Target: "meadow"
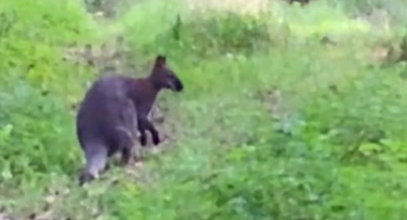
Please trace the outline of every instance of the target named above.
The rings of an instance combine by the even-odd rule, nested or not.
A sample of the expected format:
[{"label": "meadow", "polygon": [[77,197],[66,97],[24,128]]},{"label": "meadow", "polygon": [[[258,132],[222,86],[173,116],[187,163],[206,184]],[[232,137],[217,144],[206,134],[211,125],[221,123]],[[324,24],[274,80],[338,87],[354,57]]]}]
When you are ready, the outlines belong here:
[{"label": "meadow", "polygon": [[[127,220],[239,219],[246,220],[400,220],[407,215],[406,181],[407,175],[407,4],[402,0],[315,0],[303,6],[276,0],[231,1],[155,0],[92,0],[86,1],[15,0],[0,2],[0,219]],[[169,92],[161,93],[152,116],[164,138],[161,146],[143,149],[144,161],[126,168],[114,166],[98,180],[83,187],[78,186],[77,178],[84,161],[75,133],[75,117],[78,104],[93,81],[102,74],[125,74],[137,77],[147,75],[155,55],[166,54],[170,66],[184,82],[185,90],[179,94]],[[90,66],[86,61],[85,45],[91,45],[95,62]]]}]

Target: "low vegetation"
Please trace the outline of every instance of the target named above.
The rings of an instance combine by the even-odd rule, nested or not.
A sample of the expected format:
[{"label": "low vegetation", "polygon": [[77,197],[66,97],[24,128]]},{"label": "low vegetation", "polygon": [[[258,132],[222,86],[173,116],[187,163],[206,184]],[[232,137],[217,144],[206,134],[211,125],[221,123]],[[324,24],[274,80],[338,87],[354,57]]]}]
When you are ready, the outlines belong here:
[{"label": "low vegetation", "polygon": [[[402,0],[347,1],[315,0],[303,5],[284,1],[216,1],[160,0],[126,1],[114,6],[115,15],[104,17],[98,11],[103,1],[0,0],[0,174],[0,219],[153,219],[267,219],[290,220],[308,219],[401,220],[407,213],[406,201],[407,138],[406,45],[406,26],[407,4]],[[74,120],[78,104],[92,81],[102,74],[117,74],[119,69],[132,76],[145,76],[157,53],[166,54],[170,65],[185,84],[183,94],[168,93],[160,95],[153,118],[164,138],[164,144],[142,150],[146,160],[124,169],[115,165],[98,180],[83,187],[78,187],[77,178],[85,160],[76,139]],[[88,43],[97,59],[107,54],[102,49],[117,39],[123,39],[119,55],[124,63],[108,56],[109,68],[99,66],[108,63],[103,61],[90,65],[82,60],[82,52]]]}]

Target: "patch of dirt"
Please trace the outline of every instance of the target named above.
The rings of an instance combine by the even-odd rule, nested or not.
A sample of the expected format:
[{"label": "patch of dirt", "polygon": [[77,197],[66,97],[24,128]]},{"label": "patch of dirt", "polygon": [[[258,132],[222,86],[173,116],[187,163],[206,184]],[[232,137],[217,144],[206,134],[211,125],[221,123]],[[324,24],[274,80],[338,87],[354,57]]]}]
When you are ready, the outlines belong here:
[{"label": "patch of dirt", "polygon": [[392,20],[390,13],[387,10],[383,9],[376,8],[358,17],[360,19],[367,22],[371,25],[376,29],[381,32],[389,33]]},{"label": "patch of dirt", "polygon": [[102,75],[111,74],[125,74],[133,71],[136,67],[130,61],[130,50],[125,41],[124,37],[118,36],[115,40],[99,45],[94,44],[78,45],[74,44],[69,47],[64,49],[64,59],[70,62],[74,63],[78,65],[87,65],[96,69],[98,73]]},{"label": "patch of dirt", "polygon": [[[63,188],[54,186],[52,190],[50,189],[46,195],[44,197],[43,201],[42,201],[40,206],[34,205],[36,207],[40,207],[39,209],[35,210],[31,210],[32,212],[31,213],[26,215],[23,219],[26,220],[50,220],[54,219],[55,214],[53,210],[54,206],[60,205],[63,201],[63,200],[70,192],[71,191],[67,188]],[[22,220],[21,216],[19,217],[15,217],[17,216],[12,217],[13,215],[8,213],[5,209],[1,209],[3,210],[0,210],[0,220]],[[38,204],[38,200],[34,203]]]},{"label": "patch of dirt", "polygon": [[4,208],[1,208],[0,211],[0,220],[15,220],[9,216]]},{"label": "patch of dirt", "polygon": [[267,0],[249,0],[251,1],[243,0],[222,0],[224,1],[214,0],[199,1],[193,0],[185,0],[185,5],[190,9],[188,10],[194,11],[199,13],[201,12],[205,13],[207,11],[211,11],[230,12],[242,14],[247,14],[255,16],[263,12],[268,9],[269,1]]},{"label": "patch of dirt", "polygon": [[371,49],[368,59],[372,64],[377,64],[381,65],[382,64],[398,62],[403,60],[403,52],[402,47],[390,42],[379,42],[374,45]]},{"label": "patch of dirt", "polygon": [[278,120],[284,117],[286,110],[283,101],[283,95],[281,90],[277,87],[272,87],[272,88],[264,92],[259,94],[259,98],[262,103],[264,103],[265,106],[270,113],[272,117],[274,120]]}]

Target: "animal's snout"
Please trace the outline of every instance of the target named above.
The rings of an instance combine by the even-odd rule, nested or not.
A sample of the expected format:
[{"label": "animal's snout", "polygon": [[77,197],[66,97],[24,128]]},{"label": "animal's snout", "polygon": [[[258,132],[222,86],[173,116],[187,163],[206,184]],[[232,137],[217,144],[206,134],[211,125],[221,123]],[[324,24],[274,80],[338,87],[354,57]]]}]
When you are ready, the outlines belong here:
[{"label": "animal's snout", "polygon": [[181,81],[179,79],[175,78],[174,78],[171,83],[170,87],[173,91],[180,92],[183,90],[183,85]]},{"label": "animal's snout", "polygon": [[175,90],[176,91],[180,92],[181,91],[183,90],[183,85],[181,81],[180,80],[176,80],[174,84]]}]

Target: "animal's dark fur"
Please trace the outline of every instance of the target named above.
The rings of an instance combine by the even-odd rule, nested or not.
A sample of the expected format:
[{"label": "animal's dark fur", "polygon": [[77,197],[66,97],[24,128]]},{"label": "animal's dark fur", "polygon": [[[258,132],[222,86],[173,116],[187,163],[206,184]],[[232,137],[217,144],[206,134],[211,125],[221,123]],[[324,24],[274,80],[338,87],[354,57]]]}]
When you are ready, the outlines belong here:
[{"label": "animal's dark fur", "polygon": [[285,0],[291,4],[295,3],[293,2],[298,2],[299,3],[303,6],[310,3],[310,0]]},{"label": "animal's dark fur", "polygon": [[80,178],[80,185],[95,178],[105,168],[108,157],[117,152],[121,152],[122,156],[122,161],[125,165],[130,161],[134,139],[136,138],[136,131],[140,131],[140,145],[146,146],[146,131],[151,132],[153,143],[156,145],[160,143],[159,133],[148,119],[148,115],[159,91],[166,88],[177,92],[182,91],[183,87],[182,83],[172,71],[166,67],[166,58],[162,56],[157,56],[154,66],[149,76],[144,78],[135,78],[124,76],[105,76],[96,81],[87,92],[78,112],[77,119],[77,136],[86,158],[86,167]]}]

